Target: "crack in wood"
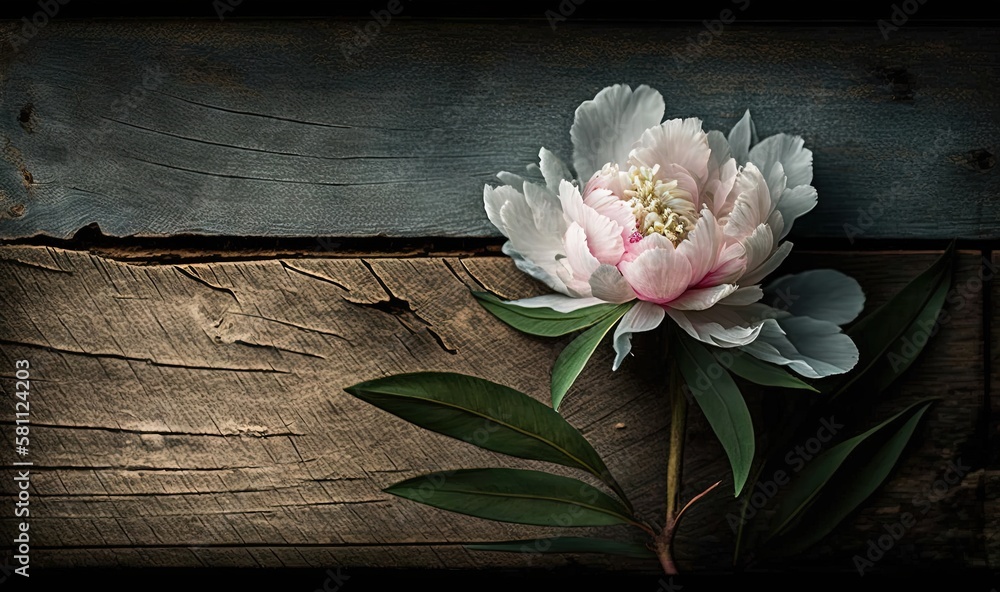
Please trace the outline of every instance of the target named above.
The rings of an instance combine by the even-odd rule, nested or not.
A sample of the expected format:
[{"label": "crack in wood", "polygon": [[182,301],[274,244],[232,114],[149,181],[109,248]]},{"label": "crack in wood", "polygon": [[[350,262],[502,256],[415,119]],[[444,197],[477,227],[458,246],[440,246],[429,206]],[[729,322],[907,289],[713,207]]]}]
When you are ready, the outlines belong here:
[{"label": "crack in wood", "polygon": [[[71,430],[89,430],[116,433],[143,435],[176,436],[215,437],[219,438],[242,437],[267,438],[282,437],[303,436],[306,434],[295,432],[269,432],[266,428],[262,430],[238,429],[234,432],[221,432],[217,433],[163,430],[147,430],[105,426],[85,425],[75,425],[43,423],[32,421],[32,428],[66,429]],[[0,425],[15,425],[14,421],[0,421]]]},{"label": "crack in wood", "polygon": [[324,275],[302,269],[292,265],[281,259],[280,263],[285,269],[294,271],[307,277],[332,284],[345,291],[350,293],[351,289],[337,281]]},{"label": "crack in wood", "polygon": [[[310,327],[291,322],[262,315],[258,315],[233,311],[226,311],[222,314],[229,314],[238,316],[242,316],[264,320],[293,328],[307,332],[311,332],[334,337],[353,345],[353,343],[350,339],[332,331]],[[217,325],[221,324],[221,320]]]},{"label": "crack in wood", "polygon": [[416,330],[409,326],[403,319],[410,316],[423,324],[426,331],[434,340],[442,350],[451,355],[457,354],[457,350],[447,345],[441,335],[433,328],[431,323],[418,314],[413,308],[409,301],[396,296],[367,260],[361,259],[360,261],[368,270],[387,296],[387,300],[371,303],[346,300],[352,304],[363,307],[372,308],[391,315],[411,334],[417,334]]},{"label": "crack in wood", "polygon": [[240,372],[288,374],[293,374],[289,371],[276,369],[272,367],[266,368],[258,368],[211,366],[203,366],[178,363],[159,362],[152,359],[105,352],[92,352],[73,350],[22,341],[12,340],[0,338],[0,344],[15,346],[31,347],[62,354],[77,355],[96,358],[105,358],[139,362],[161,367],[180,368],[198,370]]},{"label": "crack in wood", "polygon": [[[234,339],[231,343],[257,348],[271,349],[279,352],[283,352],[315,358],[324,360],[328,357],[315,353],[295,350],[271,344],[264,344],[252,342],[240,339]],[[216,336],[216,340],[221,340],[221,337]]]},{"label": "crack in wood", "polygon": [[214,290],[224,292],[230,294],[239,304],[239,299],[235,292],[231,289],[215,285],[205,280],[189,269],[178,266],[173,268],[178,272]]}]

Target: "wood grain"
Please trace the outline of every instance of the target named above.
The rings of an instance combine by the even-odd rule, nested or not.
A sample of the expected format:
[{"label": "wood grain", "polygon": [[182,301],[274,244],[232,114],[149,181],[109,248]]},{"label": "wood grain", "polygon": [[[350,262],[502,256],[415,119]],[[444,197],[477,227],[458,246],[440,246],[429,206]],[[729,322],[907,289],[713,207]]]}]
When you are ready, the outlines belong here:
[{"label": "wood grain", "polygon": [[984,265],[983,279],[991,293],[990,307],[986,309],[990,327],[988,342],[990,354],[990,380],[989,397],[986,402],[990,412],[988,419],[984,422],[987,444],[987,451],[984,483],[985,487],[984,504],[985,526],[984,537],[988,561],[991,568],[1000,568],[1000,391],[998,387],[1000,383],[1000,310],[997,305],[1000,301],[1000,280],[997,276],[997,272],[1000,268],[1000,253],[992,252],[988,265]]},{"label": "wood grain", "polygon": [[707,129],[728,130],[749,107],[762,137],[782,131],[803,135],[814,154],[819,207],[795,226],[795,237],[997,238],[999,179],[994,170],[1000,114],[994,79],[1000,44],[993,28],[904,28],[885,40],[875,25],[802,27],[734,23],[713,37],[700,25],[567,22],[552,30],[545,20],[510,21],[406,20],[404,14],[391,21],[357,54],[343,51],[369,21],[130,21],[52,22],[27,43],[16,42],[20,23],[0,24],[0,239],[46,235],[63,238],[92,223],[111,236],[139,235],[472,237],[499,236],[482,211],[482,190],[498,170],[523,171],[544,145],[571,162],[570,125],[577,105],[613,83],[648,84],[665,93],[668,117],[701,116]]},{"label": "wood grain", "polygon": [[[42,247],[0,247],[0,383],[9,395],[15,359],[29,359],[32,367],[32,547],[37,565],[228,566],[414,566],[432,568],[542,567],[580,563],[612,569],[656,570],[655,564],[587,556],[530,556],[467,552],[457,543],[540,536],[566,531],[499,524],[456,516],[383,494],[381,488],[425,471],[477,466],[549,466],[504,457],[421,430],[344,394],[341,389],[360,380],[406,371],[450,369],[506,383],[546,402],[548,370],[567,340],[532,338],[510,330],[474,303],[468,288],[489,288],[508,298],[541,292],[504,257],[268,260],[180,265],[132,265],[85,253]],[[944,397],[929,413],[915,447],[886,488],[821,547],[795,563],[851,571],[850,557],[915,497],[926,491],[947,461],[960,457],[976,469],[934,506],[879,567],[983,566],[983,507],[976,494],[983,472],[981,442],[974,437],[983,399],[981,296],[972,292],[932,342],[924,359],[880,409],[881,413],[929,395]],[[662,507],[667,414],[660,371],[641,362],[653,355],[651,340],[636,339],[636,355],[613,374],[611,346],[603,345],[563,404],[563,414],[593,442],[641,512],[656,518]],[[714,571],[729,569],[733,538],[724,516],[737,508],[727,495],[715,495],[694,509],[677,536],[683,568]],[[837,267],[859,278],[874,307],[934,260],[935,253],[801,254],[799,264]],[[684,491],[694,492],[729,473],[725,457],[699,412],[690,417]],[[966,253],[955,277],[965,280],[975,273],[980,258]],[[613,537],[636,537],[622,528],[586,530]],[[4,446],[13,447],[12,430],[4,428]],[[0,520],[6,533],[14,520],[6,514]],[[12,495],[11,481],[4,480],[2,493]]]}]

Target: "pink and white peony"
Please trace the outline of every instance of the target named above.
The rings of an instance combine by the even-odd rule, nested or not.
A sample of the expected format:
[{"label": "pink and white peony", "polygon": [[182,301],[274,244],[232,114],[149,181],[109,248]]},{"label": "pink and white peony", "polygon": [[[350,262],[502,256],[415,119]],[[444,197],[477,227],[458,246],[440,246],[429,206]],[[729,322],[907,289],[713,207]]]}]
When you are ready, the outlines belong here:
[{"label": "pink and white peony", "polygon": [[542,183],[502,171],[497,176],[505,185],[483,189],[488,218],[508,239],[503,249],[521,269],[560,293],[516,301],[522,307],[547,307],[564,312],[604,302],[619,303],[638,301],[621,320],[614,333],[615,370],[630,351],[632,333],[655,329],[667,316],[693,338],[717,347],[739,347],[762,360],[786,366],[804,376],[814,378],[846,372],[858,362],[857,348],[839,327],[857,317],[865,298],[855,280],[834,270],[818,270],[781,278],[765,289],[760,284],[787,256],[793,244],[784,240],[795,219],[815,207],[818,195],[812,185],[812,156],[800,137],[778,133],[750,147],[754,132],[749,110],[726,137],[719,131],[704,132],[700,118],[662,120],[665,108],[661,94],[650,88],[618,85],[606,88],[577,109],[571,131],[577,180],[559,158],[543,147],[539,155]]}]

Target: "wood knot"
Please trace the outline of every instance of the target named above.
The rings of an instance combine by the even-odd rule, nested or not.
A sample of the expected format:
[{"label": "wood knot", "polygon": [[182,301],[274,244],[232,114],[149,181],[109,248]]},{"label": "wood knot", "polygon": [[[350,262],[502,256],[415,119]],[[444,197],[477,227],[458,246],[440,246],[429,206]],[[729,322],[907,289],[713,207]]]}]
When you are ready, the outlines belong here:
[{"label": "wood knot", "polygon": [[984,171],[992,169],[996,163],[996,156],[988,150],[984,149],[975,149],[977,150],[972,150],[967,153],[969,163],[975,170]]},{"label": "wood knot", "polygon": [[27,133],[34,133],[34,120],[33,122],[34,109],[32,103],[27,103],[20,111],[17,119],[21,126]]},{"label": "wood knot", "polygon": [[911,101],[914,99],[913,78],[906,68],[901,66],[888,66],[883,69],[883,75],[890,85],[891,101]]}]

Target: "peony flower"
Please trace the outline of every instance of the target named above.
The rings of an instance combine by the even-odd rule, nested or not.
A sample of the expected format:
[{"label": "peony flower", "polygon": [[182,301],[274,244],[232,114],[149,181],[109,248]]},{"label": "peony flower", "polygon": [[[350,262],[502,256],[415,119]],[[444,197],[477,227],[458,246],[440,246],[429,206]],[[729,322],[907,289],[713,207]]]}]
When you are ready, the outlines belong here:
[{"label": "peony flower", "polygon": [[563,313],[596,304],[636,302],[615,327],[616,370],[631,350],[631,334],[657,328],[667,317],[692,338],[720,348],[741,348],[756,357],[813,378],[846,372],[856,364],[859,351],[840,327],[860,314],[865,297],[855,280],[834,270],[818,270],[782,277],[764,288],[760,282],[780,265],[793,247],[785,238],[796,219],[817,205],[817,192],[812,185],[812,155],[800,137],[777,133],[751,146],[754,132],[749,110],[726,137],[719,131],[704,132],[700,118],[662,120],[666,106],[660,94],[649,87],[614,85],[579,106],[570,132],[576,178],[557,156],[542,147],[538,157],[541,179],[535,180],[505,172],[496,175],[505,185],[484,188],[484,202],[489,219],[508,239],[503,248],[519,268],[559,293],[512,302],[522,307],[547,307]]}]

